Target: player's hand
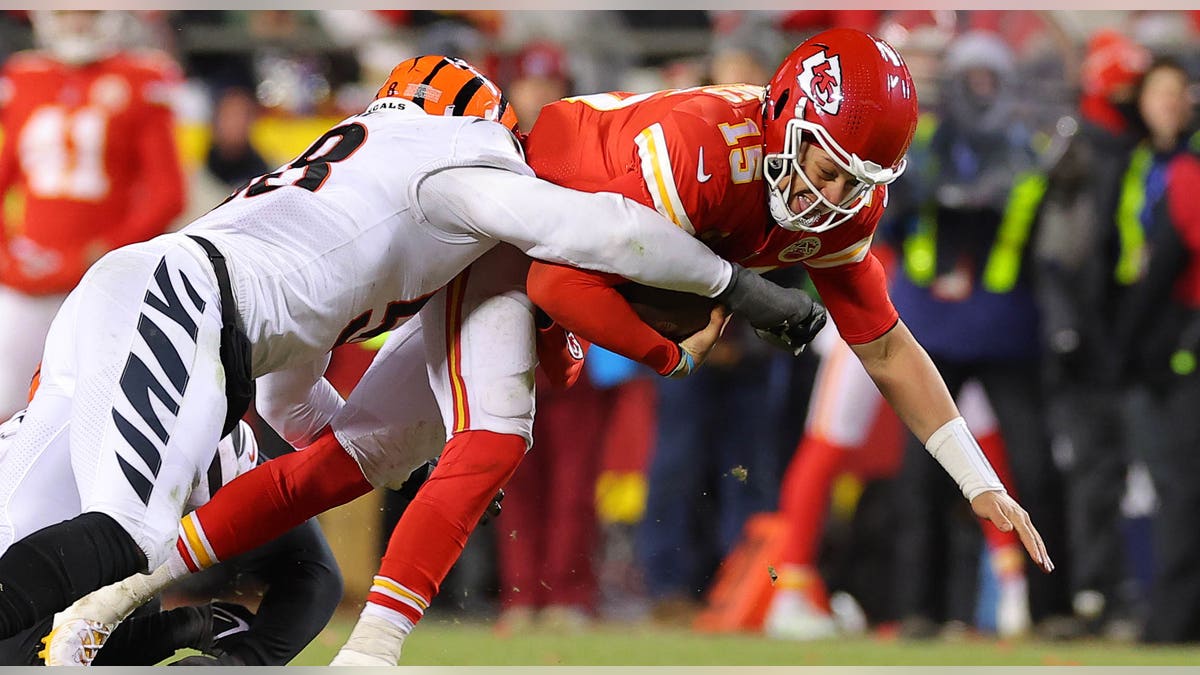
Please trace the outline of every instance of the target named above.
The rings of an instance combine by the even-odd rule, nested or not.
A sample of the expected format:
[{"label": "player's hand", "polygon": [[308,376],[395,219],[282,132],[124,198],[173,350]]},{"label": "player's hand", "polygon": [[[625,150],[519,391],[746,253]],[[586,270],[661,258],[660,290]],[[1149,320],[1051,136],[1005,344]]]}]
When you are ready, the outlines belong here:
[{"label": "player's hand", "polygon": [[825,309],[802,289],[786,288],[767,280],[739,265],[734,263],[732,280],[716,299],[734,313],[745,317],[762,338],[793,353],[797,356],[826,323]]},{"label": "player's hand", "polygon": [[1006,493],[999,491],[987,491],[976,496],[971,502],[971,506],[976,515],[989,520],[1002,532],[1008,532],[1015,529],[1028,553],[1044,572],[1049,573],[1054,570],[1054,565],[1050,559],[1041,536],[1033,525],[1027,512],[1013,499]]},{"label": "player's hand", "polygon": [[765,341],[789,352],[794,356],[799,356],[825,325],[827,321],[827,313],[823,305],[814,301],[812,311],[808,318],[797,324],[786,322],[772,328],[766,329],[756,328],[756,334]]},{"label": "player's hand", "polygon": [[717,344],[727,325],[731,315],[725,307],[719,304],[711,309],[709,322],[706,327],[697,332],[680,342],[679,346],[683,354],[680,364],[670,375],[670,377],[684,377],[694,371],[706,360],[710,353]]}]

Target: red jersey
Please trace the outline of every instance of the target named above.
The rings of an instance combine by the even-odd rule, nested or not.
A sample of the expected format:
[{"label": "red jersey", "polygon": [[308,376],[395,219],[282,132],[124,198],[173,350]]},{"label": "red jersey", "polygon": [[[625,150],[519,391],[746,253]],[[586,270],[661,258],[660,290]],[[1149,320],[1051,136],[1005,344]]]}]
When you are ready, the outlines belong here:
[{"label": "red jersey", "polygon": [[[778,226],[769,215],[763,173],[762,87],[731,85],[656,92],[647,94],[609,93],[567,99],[544,106],[526,141],[527,159],[539,177],[576,190],[617,192],[654,209],[701,240],[722,257],[760,272],[799,263],[805,264],[844,339],[855,345],[879,338],[894,326],[898,317],[888,298],[881,266],[869,250],[872,238],[886,202],[886,187],[876,188],[868,205],[851,220],[820,234],[791,231]],[[545,300],[546,289],[530,288]],[[531,288],[538,280],[537,274],[531,277]]]},{"label": "red jersey", "polygon": [[168,96],[182,78],[176,64],[159,52],[120,53],[91,64],[76,67],[64,64],[36,51],[12,55],[0,73],[0,125],[3,131],[3,146],[0,150],[0,194],[15,189],[23,195],[23,217],[0,228],[0,283],[34,294],[67,292],[77,283],[88,266],[105,251],[163,233],[184,207],[184,179],[177,150]]}]

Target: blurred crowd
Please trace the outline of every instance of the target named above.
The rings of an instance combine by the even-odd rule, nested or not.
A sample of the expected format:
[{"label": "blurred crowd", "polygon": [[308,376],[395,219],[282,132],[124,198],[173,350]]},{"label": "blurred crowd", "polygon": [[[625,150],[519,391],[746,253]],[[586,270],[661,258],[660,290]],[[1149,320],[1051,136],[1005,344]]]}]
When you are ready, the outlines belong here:
[{"label": "blurred crowd", "polygon": [[[645,620],[706,630],[761,630],[776,638],[805,640],[880,629],[907,639],[951,639],[975,632],[1060,639],[1092,637],[1153,642],[1200,642],[1200,535],[1191,518],[1200,511],[1200,267],[1191,252],[1200,246],[1200,220],[1187,197],[1200,191],[1200,172],[1192,167],[1200,76],[1200,11],[472,11],[134,11],[106,30],[129,51],[150,48],[173,65],[161,77],[175,123],[207,130],[182,186],[134,185],[125,202],[183,191],[152,215],[137,215],[143,235],[177,227],[280,159],[256,144],[255,127],[264,119],[339,118],[362,110],[395,63],[422,52],[460,56],[479,66],[506,91],[527,130],[544,104],[562,97],[613,90],[639,91],[738,82],[765,84],[781,58],[807,35],[837,25],[873,31],[901,51],[917,83],[923,118],[873,246],[888,263],[894,305],[942,373],[989,458],[1040,528],[1059,569],[1047,576],[1029,567],[1014,536],[980,526],[955,486],[899,423],[831,328],[798,360],[772,350],[735,322],[700,372],[670,381],[596,348],[574,389],[539,392],[534,448],[509,484],[501,517],[476,532],[433,611],[496,614],[498,631],[518,631],[533,626],[579,631],[599,620]],[[61,262],[39,237],[31,199],[78,199],[66,189],[30,179],[25,206],[6,199],[0,253],[0,358],[4,358],[0,416],[19,410],[51,316],[98,249],[52,273]],[[70,25],[47,31],[30,11],[0,13],[3,50],[42,47],[69,61]],[[335,353],[335,383],[347,391],[372,355],[350,344]],[[162,140],[141,142],[135,126],[104,150],[174,158],[181,152]],[[74,111],[63,128],[68,149],[82,154],[87,117]],[[0,115],[20,96],[20,80],[8,76],[0,93]],[[110,248],[125,242],[98,234],[79,245]],[[5,153],[27,140],[5,123]],[[62,120],[44,116],[37,132],[48,135]],[[98,79],[90,91],[120,97]],[[85,218],[100,229],[115,216]]]}]

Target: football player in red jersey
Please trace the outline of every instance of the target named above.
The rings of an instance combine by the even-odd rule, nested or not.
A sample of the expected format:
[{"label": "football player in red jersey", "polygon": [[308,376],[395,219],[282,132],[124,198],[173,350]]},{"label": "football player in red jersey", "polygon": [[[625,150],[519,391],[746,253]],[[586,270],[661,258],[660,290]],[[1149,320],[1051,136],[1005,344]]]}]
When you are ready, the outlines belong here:
[{"label": "football player in red jersey", "polygon": [[176,146],[168,97],[180,78],[178,66],[163,52],[117,50],[117,39],[126,16],[117,11],[38,11],[30,12],[36,39],[43,50],[18,53],[9,58],[0,74],[0,125],[5,139],[0,154],[0,195],[14,190],[23,197],[23,208],[14,222],[0,223],[0,316],[7,318],[0,326],[0,415],[7,416],[24,406],[30,375],[40,358],[48,327],[64,298],[94,261],[111,249],[161,234],[184,207],[184,180]]},{"label": "football player in red jersey", "polygon": [[[823,32],[803,43],[783,62],[766,91],[744,84],[635,95],[616,93],[570,99],[545,107],[527,139],[526,159],[542,178],[580,190],[617,193],[654,208],[727,259],[756,271],[805,263],[845,338],[899,415],[954,478],[977,513],[1006,531],[1016,529],[1032,558],[1048,573],[1054,567],[1027,513],[1009,497],[975,442],[932,363],[904,326],[888,298],[882,267],[869,250],[874,230],[886,202],[886,185],[900,175],[917,120],[916,91],[900,56],[885,43],[862,32],[842,29]],[[461,548],[474,521],[438,515],[437,506],[464,500],[462,486],[481,476],[447,476],[439,466],[398,525],[358,626],[335,664],[394,664],[404,638],[418,621]],[[626,282],[622,277],[539,263],[530,270],[528,290],[537,305],[569,331],[669,375],[686,374],[702,356],[662,336],[643,322],[613,287]],[[312,445],[321,453],[334,446],[329,458],[307,457],[305,466],[276,479],[288,488],[271,490],[276,502],[262,507],[275,513],[294,508],[291,518],[305,517],[358,496],[371,488],[361,475],[344,475],[336,469],[350,467],[328,430]],[[238,551],[266,531],[235,533],[225,527],[219,535],[224,544],[239,539],[223,556]],[[203,523],[209,545],[217,547],[204,509],[195,512],[190,527]],[[264,490],[225,489],[223,496],[252,499]],[[463,512],[481,514],[487,504],[479,504]],[[444,541],[438,530],[451,531],[453,541]]]},{"label": "football player in red jersey", "polygon": [[[727,259],[761,272],[796,263],[804,264],[841,334],[899,416],[957,482],[977,514],[1005,530],[1016,529],[1032,558],[1047,572],[1054,568],[1028,515],[1007,494],[966,427],[937,370],[899,318],[888,296],[883,268],[869,248],[887,199],[887,185],[902,173],[918,115],[916,91],[904,61],[890,45],[859,30],[834,28],[806,40],[784,60],[764,92],[749,86],[705,87],[640,95],[607,94],[569,99],[547,106],[527,139],[527,159],[542,178],[589,189],[616,192],[652,206]],[[535,303],[566,329],[666,374],[688,357],[687,353],[643,323],[613,287],[626,281],[615,276],[535,262],[529,273],[528,293]],[[562,138],[580,137],[579,143],[564,144]]]}]

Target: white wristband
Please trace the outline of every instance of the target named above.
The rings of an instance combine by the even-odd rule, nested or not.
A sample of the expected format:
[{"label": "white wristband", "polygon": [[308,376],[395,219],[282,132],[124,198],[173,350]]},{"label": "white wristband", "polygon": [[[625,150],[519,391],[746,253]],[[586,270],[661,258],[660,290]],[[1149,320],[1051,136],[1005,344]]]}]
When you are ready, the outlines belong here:
[{"label": "white wristband", "polygon": [[971,500],[985,491],[1005,491],[1004,487],[969,430],[964,419],[960,416],[949,421],[933,433],[925,444],[926,448],[956,482],[967,499]]}]

